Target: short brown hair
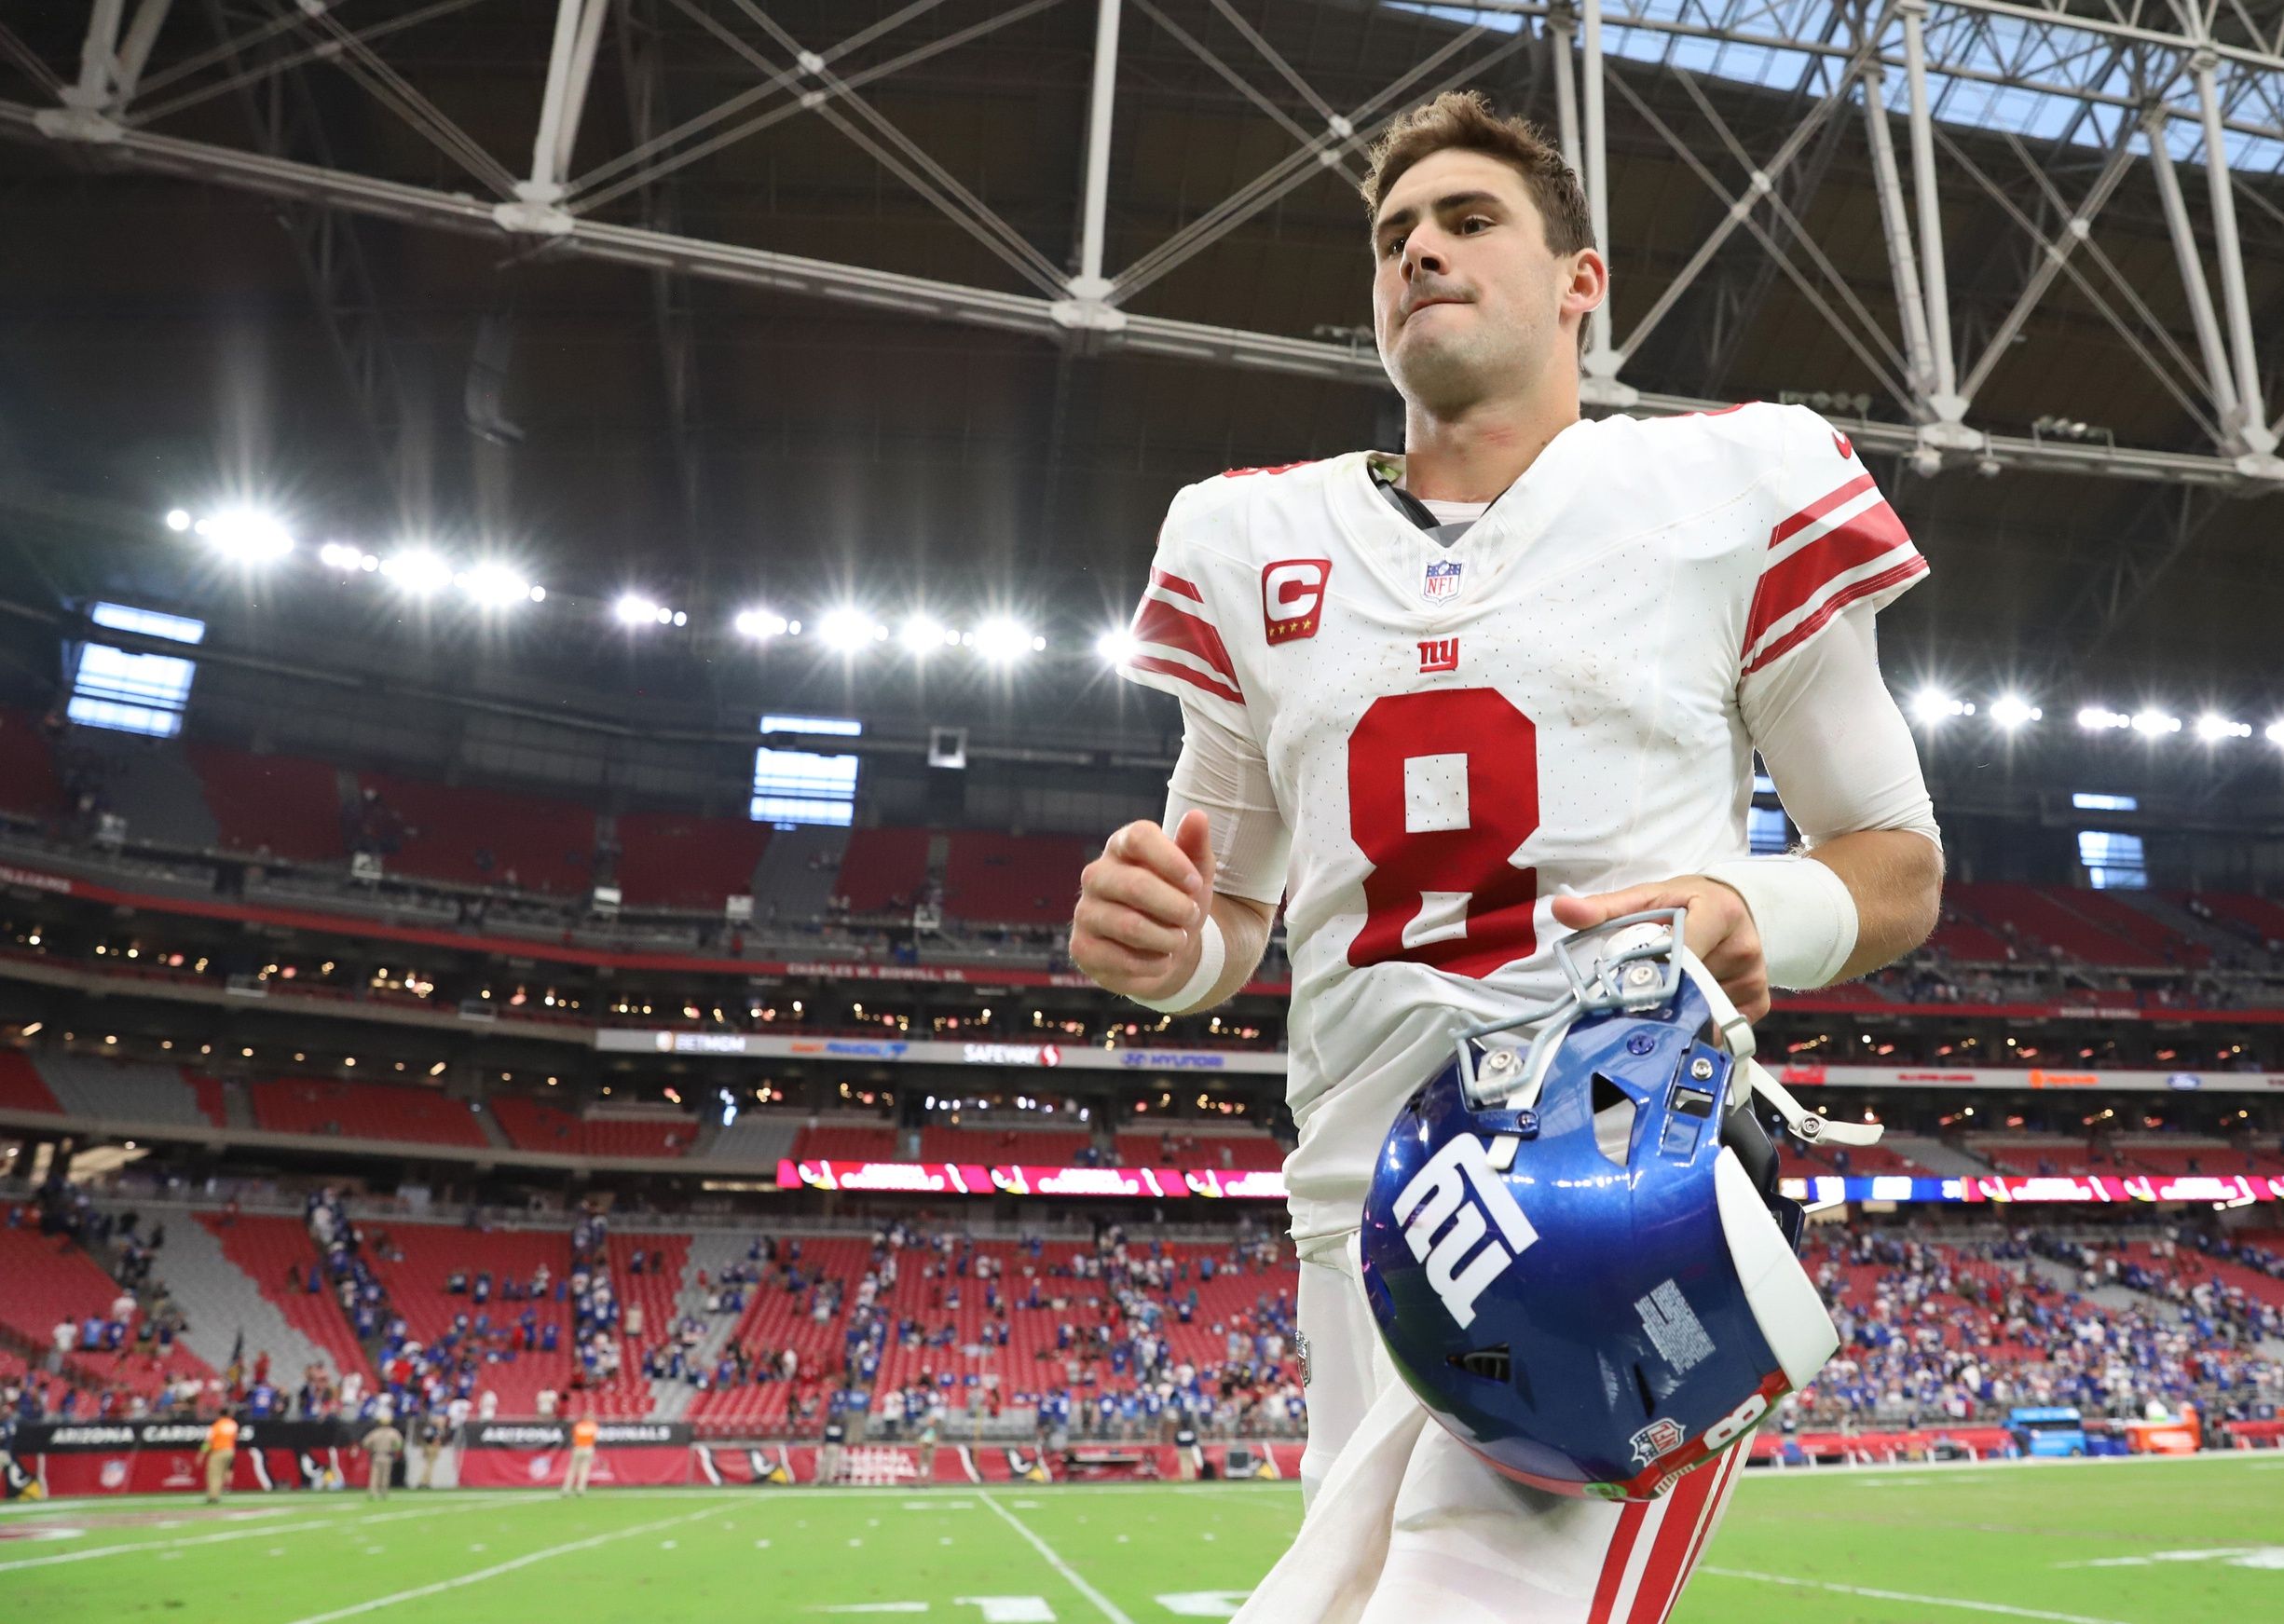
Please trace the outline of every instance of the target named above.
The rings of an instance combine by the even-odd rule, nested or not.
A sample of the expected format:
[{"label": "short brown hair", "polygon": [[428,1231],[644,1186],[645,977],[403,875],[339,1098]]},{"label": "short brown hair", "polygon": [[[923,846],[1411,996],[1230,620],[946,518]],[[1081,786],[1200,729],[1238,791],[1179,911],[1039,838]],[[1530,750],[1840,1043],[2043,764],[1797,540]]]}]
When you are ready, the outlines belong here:
[{"label": "short brown hair", "polygon": [[1483,152],[1509,164],[1520,173],[1542,219],[1548,249],[1558,256],[1595,246],[1590,210],[1579,179],[1538,127],[1525,119],[1497,116],[1480,91],[1448,91],[1396,117],[1369,152],[1369,169],[1360,189],[1375,222],[1388,191],[1404,171],[1433,154],[1449,148]]}]

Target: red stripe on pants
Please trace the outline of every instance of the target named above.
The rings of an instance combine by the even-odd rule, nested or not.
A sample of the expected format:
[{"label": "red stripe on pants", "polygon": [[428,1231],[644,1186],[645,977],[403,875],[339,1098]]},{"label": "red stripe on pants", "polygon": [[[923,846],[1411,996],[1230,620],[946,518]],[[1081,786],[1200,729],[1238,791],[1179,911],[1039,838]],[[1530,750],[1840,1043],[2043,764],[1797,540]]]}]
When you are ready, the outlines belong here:
[{"label": "red stripe on pants", "polygon": [[1650,1508],[1649,1502],[1627,1502],[1622,1507],[1595,1590],[1587,1624],[1611,1624],[1613,1607],[1621,1582],[1641,1526]]}]

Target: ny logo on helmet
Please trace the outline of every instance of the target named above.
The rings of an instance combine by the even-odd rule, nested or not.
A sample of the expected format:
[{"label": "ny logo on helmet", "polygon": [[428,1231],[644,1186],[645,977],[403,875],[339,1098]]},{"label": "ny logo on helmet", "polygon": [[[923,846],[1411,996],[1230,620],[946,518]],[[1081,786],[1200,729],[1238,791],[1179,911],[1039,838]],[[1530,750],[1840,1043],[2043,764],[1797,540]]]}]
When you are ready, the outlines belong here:
[{"label": "ny logo on helmet", "polygon": [[1476,1300],[1539,1235],[1493,1167],[1481,1139],[1464,1132],[1447,1142],[1403,1188],[1391,1209],[1414,1258],[1424,1263],[1427,1279],[1457,1323],[1463,1329],[1473,1322]]}]

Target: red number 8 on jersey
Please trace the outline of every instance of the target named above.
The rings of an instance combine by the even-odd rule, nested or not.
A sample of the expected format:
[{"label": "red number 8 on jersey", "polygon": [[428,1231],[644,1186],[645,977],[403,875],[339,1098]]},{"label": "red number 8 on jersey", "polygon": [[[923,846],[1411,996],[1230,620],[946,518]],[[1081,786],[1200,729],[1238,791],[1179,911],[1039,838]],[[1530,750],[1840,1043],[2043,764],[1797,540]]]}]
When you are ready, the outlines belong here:
[{"label": "red number 8 on jersey", "polygon": [[[1384,697],[1370,705],[1350,735],[1347,776],[1352,839],[1375,867],[1363,881],[1368,916],[1347,949],[1351,967],[1402,960],[1479,979],[1535,951],[1536,870],[1511,861],[1539,822],[1535,724],[1495,689],[1430,689]],[[1423,938],[1406,944],[1407,930]]]}]

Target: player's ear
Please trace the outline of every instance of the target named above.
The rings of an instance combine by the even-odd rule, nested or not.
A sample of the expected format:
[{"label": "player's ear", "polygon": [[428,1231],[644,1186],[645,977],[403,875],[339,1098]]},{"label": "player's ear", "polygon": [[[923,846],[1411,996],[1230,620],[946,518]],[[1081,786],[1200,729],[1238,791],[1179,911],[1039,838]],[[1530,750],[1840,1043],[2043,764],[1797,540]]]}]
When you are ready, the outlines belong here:
[{"label": "player's ear", "polygon": [[1578,251],[1568,257],[1568,276],[1562,293],[1562,312],[1566,315],[1576,315],[1581,319],[1602,306],[1608,294],[1608,271],[1607,263],[1599,252],[1592,247]]}]

